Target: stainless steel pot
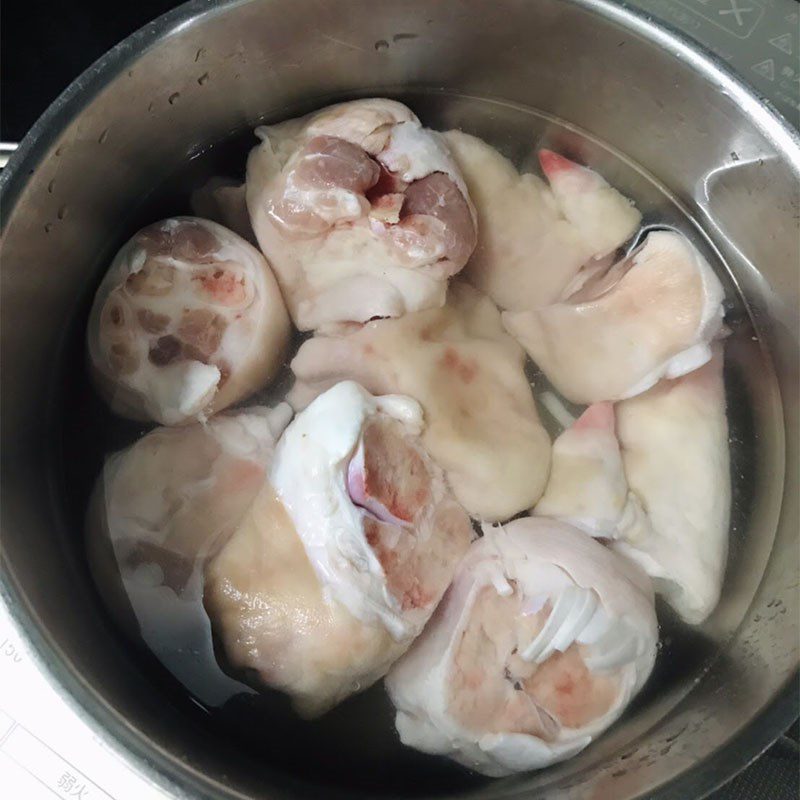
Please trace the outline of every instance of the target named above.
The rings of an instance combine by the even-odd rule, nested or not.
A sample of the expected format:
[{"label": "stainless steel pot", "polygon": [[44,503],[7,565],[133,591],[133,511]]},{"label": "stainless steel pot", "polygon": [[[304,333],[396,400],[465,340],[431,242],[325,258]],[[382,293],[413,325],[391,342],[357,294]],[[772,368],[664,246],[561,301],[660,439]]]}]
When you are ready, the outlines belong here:
[{"label": "stainless steel pot", "polygon": [[[150,24],[115,48],[70,86],[33,128],[2,177],[5,226],[2,248],[2,464],[3,596],[54,683],[115,748],[177,796],[239,798],[395,796],[590,798],[699,798],[746,764],[775,738],[797,712],[798,616],[798,192],[800,142],[778,116],[711,58],[634,12],[600,0],[449,0],[367,1],[196,0]],[[575,760],[542,773],[494,782],[473,781],[423,757],[401,757],[393,740],[373,742],[368,717],[389,712],[364,703],[325,735],[330,749],[309,751],[302,732],[287,730],[285,719],[249,731],[262,744],[260,757],[240,746],[166,686],[153,664],[133,659],[101,611],[84,566],[80,528],[83,498],[69,495],[63,477],[81,454],[63,442],[93,437],[85,416],[61,413],[81,371],[83,313],[108,249],[131,229],[130,211],[179,161],[262,117],[350,93],[401,93],[411,87],[522,104],[565,119],[626,155],[668,189],[704,227],[747,301],[742,322],[755,341],[729,346],[740,379],[732,413],[744,414],[748,443],[734,514],[733,549],[722,604],[708,625],[661,659],[659,691],[647,694],[609,734]]]}]

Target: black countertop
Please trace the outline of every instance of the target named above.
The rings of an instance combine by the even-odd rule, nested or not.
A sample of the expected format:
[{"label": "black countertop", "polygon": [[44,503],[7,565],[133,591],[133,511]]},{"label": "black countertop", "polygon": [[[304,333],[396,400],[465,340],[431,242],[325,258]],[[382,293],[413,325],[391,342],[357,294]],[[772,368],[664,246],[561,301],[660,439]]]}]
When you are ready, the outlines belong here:
[{"label": "black countertop", "polygon": [[18,142],[50,103],[86,68],[115,44],[149,21],[179,4],[171,0],[136,0],[132,2],[111,3],[94,0],[72,0],[66,3],[55,0],[6,0],[0,4],[0,30],[2,37],[0,52],[0,73],[2,77],[2,91],[0,95],[0,138],[4,141]]}]

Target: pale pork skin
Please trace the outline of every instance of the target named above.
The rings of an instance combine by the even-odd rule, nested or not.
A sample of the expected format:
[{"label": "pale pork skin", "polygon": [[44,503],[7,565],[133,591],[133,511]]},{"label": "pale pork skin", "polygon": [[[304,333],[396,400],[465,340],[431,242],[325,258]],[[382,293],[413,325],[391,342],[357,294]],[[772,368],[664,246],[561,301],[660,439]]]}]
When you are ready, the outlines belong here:
[{"label": "pale pork skin", "polygon": [[291,418],[291,408],[283,402],[274,408],[258,407],[217,415],[207,423],[154,429],[130,447],[108,458],[96,484],[87,516],[87,548],[92,575],[108,607],[120,626],[132,637],[141,638],[165,666],[189,688],[213,706],[245,688],[229,680],[219,669],[214,656],[210,625],[202,606],[203,568],[235,532],[264,486],[276,441]]},{"label": "pale pork skin", "polygon": [[629,489],[616,432],[614,404],[606,402],[592,405],[568,428],[557,437],[553,444],[551,468],[545,492],[532,511],[536,515],[560,519],[596,538],[616,539],[629,535],[635,538],[648,523],[639,499]]},{"label": "pale pork skin", "polygon": [[385,682],[397,710],[396,724],[402,742],[425,752],[444,755],[488,776],[500,776],[547,766],[577,754],[616,719],[648,678],[654,662],[658,635],[650,580],[636,567],[570,526],[543,518],[522,518],[499,528],[484,528],[484,537],[472,544],[437,612],[409,652],[396,663]]},{"label": "pale pork skin", "polygon": [[474,285],[485,292],[504,310],[525,311],[548,305],[556,301],[584,264],[610,255],[636,232],[642,217],[631,202],[614,189],[598,174],[548,150],[541,150],[539,158],[547,183],[531,173],[520,174],[514,165],[486,142],[460,131],[449,131],[444,136],[464,177],[478,215],[478,243],[463,276]]},{"label": "pale pork skin", "polygon": [[219,415],[205,425],[156,428],[127,449],[109,457],[97,481],[88,518],[89,547],[98,584],[108,586],[134,579],[137,568],[154,564],[160,568],[164,584],[180,594],[195,569],[216,553],[227,537],[237,529],[264,482],[277,438],[291,419],[291,408],[285,402],[272,409],[261,407]]},{"label": "pale pork skin", "polygon": [[554,516],[578,527],[593,536],[606,538],[613,549],[638,564],[654,578],[656,588],[688,624],[699,624],[706,619],[718,604],[727,555],[731,491],[728,436],[723,377],[722,343],[715,343],[711,362],[676,380],[664,380],[645,393],[612,406],[608,403],[594,405],[553,443],[553,464],[545,493],[533,511],[537,515]]},{"label": "pale pork skin", "polygon": [[668,230],[651,233],[631,255],[612,266],[602,265],[584,268],[566,292],[564,299],[546,307],[524,312],[504,312],[503,325],[521,344],[561,394],[573,402],[585,404],[629,398],[647,390],[662,378],[675,378],[703,365],[711,358],[711,343],[722,330],[724,289],[702,254],[682,235]]},{"label": "pale pork skin", "polygon": [[269,485],[256,500],[240,529],[207,569],[205,579],[205,607],[228,660],[235,668],[247,670],[261,684],[289,694],[299,715],[314,718],[379,679],[406,648],[407,643],[395,641],[385,627],[363,624],[338,602],[329,600],[287,513]]},{"label": "pale pork skin", "polygon": [[409,312],[443,305],[448,278],[462,269],[474,248],[477,234],[475,215],[466,187],[441,135],[424,128],[410,109],[394,101],[379,98],[349,102],[326,108],[307,117],[256,130],[263,143],[252,150],[247,165],[246,199],[258,244],[274,266],[295,325],[303,331],[349,322],[364,322],[375,317],[396,317]]},{"label": "pale pork skin", "polygon": [[252,244],[257,245],[256,239],[252,229],[246,203],[246,188],[244,182],[215,175],[200,187],[192,192],[190,202],[194,214],[198,217],[214,221],[224,226]]},{"label": "pale pork skin", "polygon": [[206,570],[205,606],[232,665],[251,671],[261,683],[289,693],[302,716],[315,716],[379,679],[419,634],[446,589],[473,536],[469,519],[452,498],[443,476],[417,440],[423,422],[419,406],[410,398],[390,396],[374,398],[354,382],[341,382],[322,395],[294,420],[279,444],[267,484],[242,525]]},{"label": "pale pork skin", "polygon": [[490,300],[465,283],[453,281],[445,308],[408,314],[397,320],[379,320],[330,336],[317,336],[303,344],[290,366],[298,379],[288,399],[295,408],[303,408],[311,399],[341,379],[355,379],[373,393],[403,393],[415,398],[423,406],[426,422],[421,439],[431,456],[444,470],[458,500],[472,516],[488,521],[504,520],[531,507],[539,499],[547,479],[550,457],[550,440],[540,422],[529,382],[524,372],[524,353],[502,329],[499,312]]},{"label": "pale pork skin", "polygon": [[687,623],[699,624],[709,616],[718,603],[727,560],[731,498],[730,456],[723,370],[723,350],[721,342],[712,347],[713,358],[701,368],[675,380],[664,380],[645,393],[616,405],[618,435],[628,484],[647,512],[649,526],[643,530],[638,525],[615,545],[619,552],[641,565],[655,580],[656,588]]},{"label": "pale pork skin", "polygon": [[191,217],[175,217],[146,227],[125,244],[114,259],[95,296],[88,327],[89,360],[97,386],[114,411],[122,416],[169,425],[184,424],[202,419],[237,402],[268,383],[279,369],[288,347],[290,324],[277,284],[263,256],[240,236],[213,222]]}]

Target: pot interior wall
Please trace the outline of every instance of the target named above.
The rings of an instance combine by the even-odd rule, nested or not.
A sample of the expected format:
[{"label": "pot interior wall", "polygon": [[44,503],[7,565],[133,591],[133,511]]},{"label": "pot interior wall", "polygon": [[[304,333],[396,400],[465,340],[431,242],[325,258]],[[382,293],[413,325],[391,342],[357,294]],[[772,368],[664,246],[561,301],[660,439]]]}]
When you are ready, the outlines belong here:
[{"label": "pot interior wall", "polygon": [[[206,4],[190,5],[120,46],[102,67],[84,76],[20,154],[7,183],[2,283],[3,547],[8,589],[33,641],[60,681],[126,748],[144,758],[192,796],[308,796],[312,786],[330,796],[511,796],[537,789],[542,797],[640,796],[683,774],[662,796],[684,797],[711,784],[768,741],[786,713],[769,706],[797,667],[797,455],[797,405],[797,149],[759,107],[713,70],[702,74],[688,53],[661,48],[636,20],[605,6],[562,2],[420,2],[398,4],[238,2],[203,11]],[[536,775],[490,782],[396,746],[388,702],[379,688],[355,699],[312,730],[297,725],[275,697],[254,709],[228,709],[239,720],[250,715],[245,741],[226,735],[218,717],[195,706],[150,658],[133,653],[103,612],[84,563],[81,526],[85,501],[103,452],[131,441],[137,425],[99,425],[109,415],[87,385],[83,362],[83,325],[97,278],[116,247],[141,224],[161,214],[185,212],[184,197],[164,176],[192,172],[188,160],[261,119],[279,119],[338,97],[387,93],[409,101],[423,118],[443,127],[462,126],[503,146],[519,161],[540,138],[584,158],[655,213],[664,186],[683,225],[698,221],[709,238],[694,234],[729,277],[735,331],[728,347],[727,385],[732,403],[735,501],[731,559],[721,606],[704,627],[666,644],[652,686],[606,737],[573,761]],[[695,764],[725,745],[716,778]],[[194,163],[210,166],[227,151],[222,146]],[[763,711],[761,725],[739,735]],[[557,124],[553,118],[575,123],[576,131]]]}]

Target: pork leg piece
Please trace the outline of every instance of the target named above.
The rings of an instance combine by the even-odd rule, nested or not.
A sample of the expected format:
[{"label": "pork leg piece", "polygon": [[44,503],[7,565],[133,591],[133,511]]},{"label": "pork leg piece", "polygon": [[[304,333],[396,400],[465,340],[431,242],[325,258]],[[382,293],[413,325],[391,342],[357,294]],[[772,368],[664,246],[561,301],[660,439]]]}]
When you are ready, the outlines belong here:
[{"label": "pork leg piece", "polygon": [[713,344],[713,359],[696,371],[675,380],[661,382],[643,394],[616,404],[616,431],[611,403],[592,405],[576,423],[557,438],[553,446],[552,467],[547,488],[533,513],[566,520],[593,536],[609,539],[611,548],[634,561],[653,577],[655,586],[686,622],[699,625],[717,606],[727,557],[730,496],[729,448],[722,369],[722,344]]},{"label": "pork leg piece", "polygon": [[676,378],[706,363],[712,357],[710,344],[722,329],[724,290],[709,264],[684,236],[670,231],[650,232],[643,244],[628,257],[607,269],[588,268],[580,273],[562,301],[532,311],[503,313],[503,325],[518,340],[559,391],[572,402],[585,404],[630,398],[652,387],[660,378]]},{"label": "pork leg piece", "polygon": [[403,393],[415,398],[424,408],[426,426],[421,438],[430,454],[444,470],[456,496],[471,515],[487,521],[503,520],[531,507],[543,492],[549,468],[550,440],[539,420],[531,388],[524,372],[524,352],[502,329],[498,310],[491,301],[469,285],[453,281],[445,308],[409,314],[400,319],[375,321],[340,334],[315,337],[302,345],[291,366],[298,380],[288,399],[298,409],[338,380],[355,379],[373,393]]},{"label": "pork leg piece", "polygon": [[524,311],[549,305],[556,301],[584,264],[612,253],[634,234],[642,217],[631,202],[607,184],[599,174],[544,149],[539,156],[543,172],[549,185],[533,174],[520,174],[511,162],[482,140],[459,131],[448,131],[445,137],[465,180],[478,215],[478,243],[464,274],[467,280],[490,296],[502,309]]},{"label": "pork leg piece", "polygon": [[291,408],[284,402],[273,409],[254,407],[240,412],[219,414],[206,424],[155,429],[125,450],[109,458],[96,484],[87,516],[87,547],[92,574],[109,609],[120,626],[134,639],[140,636],[161,662],[197,696],[214,705],[247,688],[229,679],[218,669],[213,650],[210,625],[202,606],[203,566],[238,528],[264,484],[277,438],[291,418]]},{"label": "pork leg piece", "polygon": [[97,291],[89,320],[87,338],[90,365],[98,388],[117,414],[137,420],[153,420],[167,426],[200,420],[233,404],[270,382],[285,357],[290,331],[288,316],[276,282],[263,256],[241,237],[215,223],[197,218],[177,217],[154,224],[137,233],[117,254]]},{"label": "pork leg piece", "polygon": [[397,709],[396,724],[402,742],[428,753],[445,755],[485,775],[500,776],[544,767],[575,755],[616,720],[650,675],[655,657],[658,634],[650,580],[635,566],[570,526],[543,518],[523,518],[496,529],[486,528],[484,537],[473,543],[444,599],[420,638],[388,674],[385,684]]},{"label": "pork leg piece", "polygon": [[556,438],[553,444],[551,468],[545,492],[533,510],[536,515],[562,520],[596,538],[615,539],[628,535],[635,537],[642,526],[649,526],[638,498],[629,490],[615,429],[615,411],[612,403],[600,403],[589,407],[577,421]]},{"label": "pork leg piece", "polygon": [[731,497],[730,459],[724,383],[722,344],[713,345],[713,358],[701,368],[675,380],[661,382],[644,394],[616,404],[618,434],[626,477],[630,488],[647,511],[649,530],[635,526],[613,547],[639,564],[654,578],[656,588],[687,623],[698,624],[705,620],[718,603],[727,559]]},{"label": "pork leg piece", "polygon": [[215,221],[233,231],[253,245],[258,245],[252,229],[246,202],[246,185],[241,181],[217,176],[210,179],[200,187],[191,193],[190,203],[195,216]]},{"label": "pork leg piece", "polygon": [[397,317],[407,312],[442,306],[449,277],[463,268],[476,243],[476,217],[464,183],[442,136],[425,128],[407,107],[394,101],[379,98],[342,103],[302,118],[256,130],[262,143],[251,151],[247,168],[247,203],[258,244],[274,266],[293,320],[300,330],[313,330],[345,322],[364,322],[375,317]]},{"label": "pork leg piece", "polygon": [[205,605],[231,664],[252,671],[260,683],[288,692],[300,714],[314,717],[380,678],[418,635],[444,593],[473,535],[468,518],[451,497],[442,475],[419,444],[422,414],[416,401],[400,396],[373,397],[354,382],[341,382],[315,400],[289,427],[277,447],[268,482],[243,524],[207,568]]}]

